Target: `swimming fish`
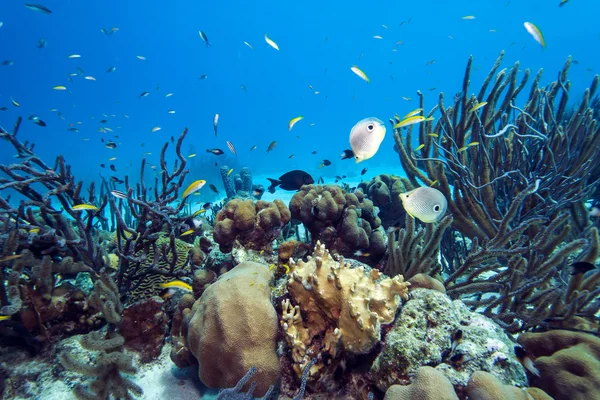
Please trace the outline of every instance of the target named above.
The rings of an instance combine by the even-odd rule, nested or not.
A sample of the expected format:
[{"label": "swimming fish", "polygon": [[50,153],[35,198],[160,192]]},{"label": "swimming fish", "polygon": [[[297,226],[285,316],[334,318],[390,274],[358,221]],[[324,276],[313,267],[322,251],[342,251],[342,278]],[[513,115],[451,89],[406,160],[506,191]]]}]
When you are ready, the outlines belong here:
[{"label": "swimming fish", "polygon": [[313,184],[314,180],[311,175],[304,171],[300,170],[293,170],[284,174],[277,179],[267,178],[271,184],[268,189],[269,193],[274,193],[277,186],[284,190],[299,190],[303,185],[308,184]]},{"label": "swimming fish", "polygon": [[407,126],[427,121],[429,121],[433,120],[433,117],[427,118],[423,116],[412,116],[410,117],[402,120],[396,124],[395,124],[393,128],[396,129],[406,126]]},{"label": "swimming fish", "polygon": [[232,173],[234,169],[232,168],[228,170],[230,171],[227,172],[227,176],[228,176]]},{"label": "swimming fish", "polygon": [[195,232],[194,229],[190,229],[184,232],[180,235],[181,237],[189,235],[194,233]]},{"label": "swimming fish", "polygon": [[376,154],[384,138],[386,131],[384,123],[380,120],[373,117],[369,117],[358,122],[352,129],[350,133],[350,143],[356,163],[369,159]]},{"label": "swimming fish", "polygon": [[161,282],[160,287],[168,289],[171,288],[184,290],[190,292],[192,292],[192,286],[180,280],[176,280],[170,282],[162,283]]},{"label": "swimming fish", "polygon": [[429,187],[421,187],[399,195],[406,212],[413,217],[425,223],[430,223],[435,222],[441,219],[445,213],[447,208],[447,200],[443,194],[437,189]]},{"label": "swimming fish", "polygon": [[35,123],[35,124],[39,126],[45,127],[48,125],[42,120],[41,120],[39,116],[35,115],[31,115],[28,119]]},{"label": "swimming fish", "polygon": [[571,264],[572,270],[571,275],[583,274],[596,268],[594,264],[588,262],[584,262],[580,261],[579,262],[575,262]]},{"label": "swimming fish", "polygon": [[45,39],[42,38],[38,40],[38,43],[37,48],[42,49],[46,47],[47,43]]},{"label": "swimming fish", "polygon": [[324,167],[325,166],[330,166],[332,164],[330,160],[325,159],[324,161],[323,159],[323,161],[319,167],[320,168]]},{"label": "swimming fish", "polygon": [[206,46],[207,47],[211,47],[211,45],[206,35],[203,31],[200,30],[199,33],[200,38],[205,42]]},{"label": "swimming fish", "polygon": [[237,156],[237,154],[234,146],[230,141],[226,141],[226,143],[229,149],[233,154]]},{"label": "swimming fish", "polygon": [[251,46],[247,41],[243,41],[245,42],[243,43],[251,49],[254,50],[253,46]]},{"label": "swimming fish", "polygon": [[267,44],[276,50],[280,51],[278,45],[266,35],[265,33],[264,38]]},{"label": "swimming fish", "polygon": [[480,102],[478,103],[469,110],[469,112],[471,112],[476,111],[476,110],[481,108],[487,104],[487,102],[483,101],[485,102]]},{"label": "swimming fish", "polygon": [[153,131],[153,133],[158,131],[162,129],[161,128],[160,126],[156,126],[152,128],[151,131],[152,133]]},{"label": "swimming fish", "polygon": [[224,151],[220,149],[216,148],[214,149],[206,149],[206,152],[213,153],[211,154],[218,155],[223,155],[224,153]]},{"label": "swimming fish", "polygon": [[112,190],[110,193],[114,196],[118,198],[125,199],[129,198],[128,197],[127,194],[121,191],[117,190]]},{"label": "swimming fish", "polygon": [[206,182],[205,180],[197,180],[189,185],[182,195],[182,199],[184,199],[191,194],[198,191],[203,187]]},{"label": "swimming fish", "polygon": [[252,151],[256,149],[257,147],[258,146],[254,145],[250,148],[250,151]]},{"label": "swimming fish", "polygon": [[218,129],[219,115],[218,113],[214,115],[213,121],[213,125],[215,136],[216,138],[218,135]]},{"label": "swimming fish", "polygon": [[559,4],[558,3],[559,8],[564,6],[567,2],[568,3],[569,0],[561,0]]},{"label": "swimming fish", "polygon": [[[354,158],[354,153],[352,150],[348,149],[347,150],[343,150],[343,151],[340,156],[341,160],[350,159],[350,158]],[[316,152],[312,153],[315,154],[316,154]]]},{"label": "swimming fish", "polygon": [[52,11],[43,5],[39,4],[25,4],[25,7],[31,10],[42,13],[46,14],[50,14],[53,12]]},{"label": "swimming fish", "polygon": [[112,66],[110,67],[105,71],[108,73],[112,72],[116,70],[116,67]]},{"label": "swimming fish", "polygon": [[288,131],[291,131],[294,125],[305,117],[301,116],[298,116],[298,117],[293,118],[289,121],[288,126]]},{"label": "swimming fish", "polygon": [[351,71],[364,80],[368,83],[370,83],[370,80],[366,74],[357,66],[352,66],[351,69]]},{"label": "swimming fish", "polygon": [[70,208],[74,211],[88,210],[95,211],[99,208],[91,204],[80,204],[72,207]]},{"label": "swimming fish", "polygon": [[277,144],[277,143],[278,142],[274,141],[270,143],[266,151],[268,153],[274,149]]},{"label": "swimming fish", "polygon": [[527,31],[542,47],[543,49],[546,45],[546,43],[542,33],[538,27],[532,23],[528,22],[524,22],[524,26]]},{"label": "swimming fish", "polygon": [[214,184],[209,184],[209,188],[215,193],[217,194],[221,193],[219,191]]},{"label": "swimming fish", "polygon": [[14,260],[22,257],[24,255],[22,254],[12,254],[14,255],[9,255],[2,258],[0,258],[0,262],[2,262]]},{"label": "swimming fish", "polygon": [[523,347],[519,346],[515,346],[514,349],[515,354],[518,360],[523,366],[526,369],[532,374],[538,377],[540,376],[540,371],[536,368],[534,364],[534,360],[530,357],[528,353]]}]

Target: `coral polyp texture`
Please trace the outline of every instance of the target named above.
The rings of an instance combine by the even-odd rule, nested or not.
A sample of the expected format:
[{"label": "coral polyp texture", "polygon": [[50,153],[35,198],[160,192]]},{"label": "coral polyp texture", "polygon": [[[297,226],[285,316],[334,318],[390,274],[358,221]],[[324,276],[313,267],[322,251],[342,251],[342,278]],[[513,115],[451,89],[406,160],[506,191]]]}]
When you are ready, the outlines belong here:
[{"label": "coral polyp texture", "polygon": [[[344,353],[361,354],[370,352],[381,339],[381,326],[392,323],[402,299],[407,300],[409,284],[400,275],[393,278],[386,277],[374,269],[367,271],[364,267],[352,268],[342,260],[335,261],[323,244],[318,241],[314,251],[308,262],[290,260],[290,272],[287,285],[292,302],[288,299],[284,300],[282,306],[281,326],[285,332],[285,338],[292,351],[295,372],[299,377],[303,369],[313,356],[322,352],[328,353],[333,359],[339,359]],[[313,375],[326,366],[321,359],[313,368]]]},{"label": "coral polyp texture", "polygon": [[381,221],[377,214],[372,201],[366,198],[362,192],[349,193],[336,185],[304,185],[292,198],[290,202],[290,209],[292,217],[302,222],[311,235],[313,243],[319,241],[327,246],[330,251],[349,257],[360,251],[373,257],[383,255],[386,249],[386,242],[385,233],[381,227]]},{"label": "coral polyp texture", "polygon": [[381,220],[382,225],[386,228],[393,225],[398,222],[402,222],[405,214],[406,214],[399,195],[409,191],[414,188],[408,180],[394,175],[382,174],[374,177],[368,182],[361,182],[357,187],[380,209],[378,216]]},{"label": "coral polyp texture", "polygon": [[[184,308],[178,320],[179,332],[184,336],[178,340],[179,349],[170,355],[178,366],[187,365],[195,360],[199,365],[199,377],[204,384],[212,388],[226,388],[234,386],[246,373],[252,367],[257,367],[257,372],[252,379],[257,383],[255,394],[264,395],[271,385],[277,384],[280,376],[279,362],[276,351],[276,341],[278,333],[276,312],[270,300],[270,272],[267,266],[252,262],[244,262],[219,277],[217,281],[208,286],[200,298],[196,300],[191,309]],[[191,302],[189,296],[182,299],[184,307],[190,307]]]},{"label": "coral polyp texture", "polygon": [[213,236],[221,251],[225,253],[231,252],[236,241],[246,249],[262,250],[271,249],[272,243],[279,235],[283,226],[290,221],[290,212],[287,206],[280,200],[269,202],[260,200],[255,203],[251,200],[232,199],[221,209],[216,218]]}]

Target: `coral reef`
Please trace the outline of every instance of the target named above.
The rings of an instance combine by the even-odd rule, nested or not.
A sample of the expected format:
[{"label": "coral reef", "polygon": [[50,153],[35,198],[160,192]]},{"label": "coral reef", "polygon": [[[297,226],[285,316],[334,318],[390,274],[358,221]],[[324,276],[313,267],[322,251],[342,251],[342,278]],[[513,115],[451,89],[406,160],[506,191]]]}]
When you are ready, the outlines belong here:
[{"label": "coral reef", "polygon": [[222,252],[227,253],[231,252],[236,241],[240,243],[245,249],[262,250],[270,250],[273,242],[279,235],[283,226],[290,221],[290,212],[286,205],[280,200],[276,200],[272,203],[260,200],[255,203],[251,200],[231,199],[219,213],[216,218],[213,237]]},{"label": "coral reef", "polygon": [[[517,83],[518,61],[508,72],[505,68],[496,74],[504,56],[502,51],[477,94],[469,96],[470,76],[473,58],[468,59],[462,90],[449,108],[444,105],[444,93],[440,94],[438,104],[425,116],[432,117],[437,110],[441,114],[438,120],[425,121],[418,125],[419,142],[423,144],[418,151],[412,151],[414,125],[409,126],[404,136],[401,128],[394,129],[394,139],[399,151],[400,161],[412,185],[418,186],[417,179],[428,185],[435,183],[448,200],[448,207],[454,219],[453,226],[469,238],[490,239],[496,236],[501,226],[499,222],[507,212],[511,202],[526,187],[539,180],[539,189],[536,196],[523,203],[515,214],[514,223],[519,224],[534,216],[551,218],[570,204],[583,201],[600,185],[600,181],[591,179],[600,173],[600,155],[594,149],[600,145],[600,127],[593,118],[593,109],[588,106],[598,86],[598,76],[594,77],[589,89],[583,95],[576,111],[568,115],[566,108],[570,85],[567,76],[571,61],[569,56],[556,81],[545,87],[539,86],[543,70],[539,71],[534,79],[525,107],[519,108],[512,103],[524,88],[531,73],[526,69],[521,81]],[[485,101],[483,107],[475,113],[472,107]],[[420,108],[424,108],[424,95],[419,92]],[[490,82],[492,86],[486,97]],[[423,170],[416,163],[422,163]]]},{"label": "coral reef", "polygon": [[[188,355],[192,354],[199,364],[199,376],[201,381],[209,387],[216,388],[232,387],[252,367],[257,367],[257,372],[254,377],[256,384],[256,393],[261,396],[265,395],[271,385],[276,385],[280,378],[280,368],[276,351],[277,325],[277,315],[270,299],[270,273],[267,266],[251,262],[244,262],[219,277],[217,281],[209,286],[191,308],[183,309],[179,331],[186,337],[178,342],[184,347],[171,353],[174,362],[178,365],[184,365],[191,361]],[[189,306],[190,299],[186,298],[185,303]]]},{"label": "coral reef", "polygon": [[490,373],[483,371],[475,371],[471,376],[466,391],[469,399],[476,400],[502,400],[506,399],[519,400],[551,400],[553,399],[544,392],[534,388],[529,388],[525,389],[503,384],[500,380]]},{"label": "coral reef", "polygon": [[414,379],[412,383],[408,385],[392,385],[386,390],[384,400],[459,400],[451,383],[444,374],[429,366],[423,366],[418,368]]},{"label": "coral reef", "polygon": [[441,272],[441,265],[438,260],[440,251],[441,239],[446,229],[452,224],[453,220],[452,216],[446,216],[438,224],[425,224],[425,227],[416,228],[414,218],[407,214],[405,215],[405,228],[400,229],[398,233],[398,238],[396,241],[394,232],[388,233],[388,258],[385,265],[384,272],[389,275],[402,274],[405,278],[409,279],[418,274],[426,274],[434,276]]},{"label": "coral reef", "polygon": [[[190,252],[195,249],[193,245],[187,243],[177,238],[172,241],[169,237],[164,234],[160,233],[152,245],[147,251],[140,250],[136,255],[136,259],[140,260],[139,264],[129,264],[127,269],[123,274],[123,280],[127,283],[125,287],[125,293],[129,302],[132,303],[154,296],[159,296],[162,289],[159,284],[168,282],[178,277],[189,275],[191,271],[190,266]],[[171,252],[174,247],[175,251]]]},{"label": "coral reef", "polygon": [[76,385],[73,392],[78,399],[107,399],[111,395],[116,398],[129,399],[134,399],[133,394],[139,396],[143,395],[143,390],[122,373],[132,375],[138,370],[133,366],[133,358],[122,352],[124,338],[115,331],[115,326],[121,322],[122,305],[119,299],[118,289],[114,281],[107,274],[102,274],[96,282],[94,291],[90,297],[92,304],[101,311],[109,325],[106,333],[99,331],[94,331],[81,338],[81,344],[85,349],[96,352],[93,363],[75,356],[68,349],[59,354],[59,361],[67,368],[93,378],[88,386],[81,384]]},{"label": "coral reef", "polygon": [[141,363],[147,363],[160,356],[168,326],[168,318],[166,314],[162,309],[163,303],[162,299],[156,297],[152,297],[129,305],[123,311],[123,316],[119,324],[119,329],[124,339],[124,344],[126,348],[136,351],[140,356]]},{"label": "coral reef", "polygon": [[[475,371],[488,371],[507,384],[525,386],[527,381],[524,369],[513,353],[514,344],[498,325],[482,315],[472,312],[460,301],[453,301],[443,293],[426,289],[416,289],[411,291],[410,299],[405,303],[387,335],[381,352],[373,364],[371,371],[380,390],[385,391],[391,384],[408,384],[410,375],[414,374],[423,365],[432,366],[447,377],[454,386],[466,388],[470,375]],[[460,330],[461,334],[460,340],[453,340],[453,336]]]},{"label": "coral reef", "polygon": [[365,198],[362,192],[348,193],[336,185],[304,185],[292,198],[290,202],[290,210],[292,218],[300,220],[311,235],[313,244],[320,240],[331,252],[340,254],[346,257],[351,257],[362,254],[369,257],[380,257],[385,253],[386,247],[385,235],[372,201]]},{"label": "coral reef", "polygon": [[578,400],[598,398],[600,391],[600,338],[587,334],[562,330],[556,330],[539,333],[526,333],[519,336],[518,341],[534,359],[534,366],[539,372],[539,376],[531,376],[532,385],[540,388],[555,399],[569,399]]},{"label": "coral reef", "polygon": [[[470,251],[459,268],[451,272],[444,283],[450,297],[463,299],[466,304],[481,309],[483,313],[512,333],[541,325],[548,326],[546,321],[550,319],[567,324],[575,315],[592,317],[597,308],[594,304],[600,293],[600,272],[568,275],[565,267],[569,259],[576,256],[579,261],[595,261],[598,256],[599,240],[596,228],[590,228],[587,237],[569,241],[570,226],[565,224],[568,218],[568,213],[561,213],[544,226],[545,219],[541,217],[524,222],[513,228],[509,228],[510,222],[527,197],[535,192],[535,184],[519,194],[512,204],[501,224],[501,228],[496,236],[480,245],[475,237]],[[538,230],[532,238],[522,233]],[[488,278],[494,276],[493,281]]]},{"label": "coral reef", "polygon": [[[108,201],[106,196],[97,196],[95,184],[91,183],[85,195],[83,191],[83,182],[77,182],[69,166],[62,155],[58,156],[53,167],[46,164],[33,152],[34,144],[22,143],[16,138],[22,121],[19,116],[12,133],[3,133],[0,138],[10,142],[19,156],[19,163],[7,165],[0,165],[0,169],[7,177],[0,177],[0,191],[13,189],[25,198],[16,208],[10,205],[9,201],[0,197],[0,226],[2,230],[0,237],[0,247],[13,247],[12,243],[7,243],[7,233],[14,230],[18,232],[15,251],[27,248],[37,255],[49,255],[72,258],[76,262],[81,261],[98,272],[104,265],[105,253],[101,246],[95,227],[99,225],[108,228],[108,222],[103,213]],[[75,210],[71,207],[82,204],[93,204],[97,209],[84,212]],[[4,288],[0,292],[0,299],[5,306]],[[61,204],[63,211],[54,207],[53,202]],[[0,270],[0,281],[4,281],[3,271]],[[43,194],[39,192],[39,187],[48,190]]]},{"label": "coral reef", "polygon": [[260,200],[264,191],[264,185],[253,185],[251,170],[247,167],[241,168],[238,174],[231,175],[229,166],[221,166],[219,170],[225,191],[227,199],[238,198],[251,198]]},{"label": "coral reef", "polygon": [[358,189],[362,191],[373,203],[380,210],[377,215],[381,220],[381,224],[386,229],[402,221],[406,213],[405,212],[399,195],[409,191],[414,188],[408,180],[394,175],[381,174],[372,178],[370,182],[362,182],[358,185]]},{"label": "coral reef", "polygon": [[[299,376],[304,368],[316,354],[326,353],[334,360],[340,360],[344,354],[362,354],[370,352],[381,339],[381,326],[392,323],[401,298],[406,300],[408,284],[404,282],[402,276],[391,278],[385,277],[377,270],[366,271],[364,267],[352,268],[342,261],[335,261],[322,243],[317,242],[313,255],[308,262],[290,260],[290,272],[287,283],[291,299],[285,299],[282,304],[281,325],[285,333],[285,338],[292,352],[295,373]],[[322,358],[312,369],[309,378],[324,374],[323,369],[335,370],[335,363],[325,364]]]}]

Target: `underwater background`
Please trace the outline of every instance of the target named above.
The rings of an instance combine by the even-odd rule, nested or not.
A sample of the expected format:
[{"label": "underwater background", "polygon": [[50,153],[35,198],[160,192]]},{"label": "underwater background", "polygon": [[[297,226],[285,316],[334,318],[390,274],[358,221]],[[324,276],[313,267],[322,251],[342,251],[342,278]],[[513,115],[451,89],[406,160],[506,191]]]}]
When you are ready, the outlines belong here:
[{"label": "underwater background", "polygon": [[[223,4],[218,2],[178,2],[165,7],[153,3],[121,2],[58,2],[46,5],[54,12],[49,15],[31,11],[18,2],[2,2],[0,38],[2,57],[15,63],[0,69],[2,84],[0,105],[9,108],[0,114],[5,129],[19,115],[37,114],[49,127],[28,126],[27,139],[34,142],[43,158],[64,154],[81,180],[90,181],[108,173],[98,166],[114,156],[118,174],[137,174],[142,153],[151,152],[149,163],[156,164],[162,144],[187,126],[191,130],[183,150],[205,158],[191,161],[194,175],[203,180],[214,159],[235,168],[248,165],[256,173],[274,175],[298,168],[328,178],[341,174],[356,175],[365,166],[384,165],[392,169],[388,172],[401,175],[390,134],[376,157],[357,167],[351,161],[339,162],[339,153],[348,147],[347,137],[354,123],[371,115],[385,121],[396,113],[402,115],[418,107],[417,89],[426,95],[426,109],[436,104],[439,91],[449,98],[459,92],[467,58],[474,55],[472,84],[478,88],[500,51],[505,50],[504,66],[520,60],[521,70],[545,68],[543,82],[551,82],[569,54],[578,62],[570,73],[574,93],[584,91],[598,67],[597,52],[600,32],[593,32],[599,4],[592,0],[571,1],[563,7],[547,1],[508,1],[363,2],[244,2]],[[548,46],[542,50],[522,26],[529,20],[542,30]],[[119,134],[117,150],[106,149],[99,141]],[[370,85],[350,72],[351,65],[358,65],[371,79]],[[221,158],[205,157],[207,148],[221,148],[227,152]],[[219,138],[212,133],[213,114],[219,113]],[[306,117],[288,133],[288,120],[300,115]],[[263,38],[266,33],[280,46],[279,52],[268,46]],[[231,140],[239,155],[234,158],[226,149],[225,140]],[[98,133],[103,118],[114,132]],[[206,33],[212,46],[208,48],[198,35],[199,29]],[[0,158],[12,158],[11,149],[1,146]],[[331,167],[318,170],[323,158],[335,161]],[[264,158],[266,147],[275,140],[278,146]],[[117,27],[118,31],[108,37],[99,30]],[[44,49],[37,48],[39,38],[48,42]],[[51,90],[56,84],[68,87],[66,91]],[[84,72],[68,80],[79,66]],[[66,129],[79,121],[76,133]],[[70,54],[79,54],[82,58],[68,59]],[[12,107],[11,97],[22,106]],[[477,17],[471,21],[461,19],[469,15]],[[84,76],[93,76],[97,81],[84,80]]]},{"label": "underwater background", "polygon": [[[0,332],[0,391],[5,399],[128,398],[151,399],[239,398],[324,399],[600,399],[600,273],[596,267],[599,253],[600,182],[598,73],[600,66],[600,2],[595,0],[315,1],[196,2],[84,1],[41,0],[38,4],[0,1]],[[360,120],[380,118],[388,129],[379,149],[360,163],[339,155],[351,148],[350,133]],[[493,86],[504,79],[519,82],[529,72],[529,80],[507,107],[486,97]],[[437,109],[434,121],[409,119],[435,109],[443,92],[444,104],[467,119],[444,123]],[[65,183],[57,156],[63,157],[75,182],[83,182],[81,193],[68,189],[40,200],[51,188]],[[30,177],[45,173],[49,184],[16,182],[14,172]],[[544,72],[535,84],[553,94],[534,98],[531,84],[540,69]],[[474,100],[490,71],[494,70],[485,96]],[[462,92],[469,56],[472,60],[467,94]],[[438,158],[443,167],[425,166],[426,157]],[[581,368],[582,380],[565,366],[571,363]],[[161,167],[161,151],[167,142],[166,168]],[[409,201],[419,186],[430,191]],[[398,148],[407,131],[411,140]],[[174,147],[184,131],[180,152]],[[314,288],[332,284],[331,292]],[[457,141],[449,148],[444,135]],[[183,158],[186,172],[176,170]]]}]

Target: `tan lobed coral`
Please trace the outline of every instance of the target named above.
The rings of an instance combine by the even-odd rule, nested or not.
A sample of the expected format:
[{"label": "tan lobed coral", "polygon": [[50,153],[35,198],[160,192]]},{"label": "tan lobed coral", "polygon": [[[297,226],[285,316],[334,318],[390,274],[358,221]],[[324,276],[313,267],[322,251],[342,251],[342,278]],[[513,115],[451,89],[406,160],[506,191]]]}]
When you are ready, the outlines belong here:
[{"label": "tan lobed coral", "polygon": [[313,242],[319,241],[325,244],[331,252],[341,254],[347,257],[352,257],[359,250],[363,253],[367,253],[372,257],[382,256],[386,250],[386,236],[372,201],[365,198],[363,192],[348,193],[336,185],[305,185],[292,198],[290,202],[290,210],[292,217],[301,221],[311,234]]},{"label": "tan lobed coral", "polygon": [[470,400],[503,400],[507,399],[516,400],[552,400],[552,398],[542,391],[536,388],[527,388],[525,389],[503,384],[499,379],[492,374],[484,371],[476,371],[471,376],[466,391]]},{"label": "tan lobed coral", "polygon": [[593,399],[600,399],[600,339],[592,335],[583,333],[564,330],[555,330],[541,333],[527,333],[520,335],[517,341],[534,357],[534,365],[539,372],[539,377],[534,376],[531,381],[533,386],[539,387],[551,396],[557,399],[570,399],[574,400]]},{"label": "tan lobed coral", "polygon": [[399,177],[394,175],[382,174],[374,177],[368,182],[361,182],[357,188],[367,195],[380,210],[378,215],[381,220],[384,227],[387,228],[398,222],[403,222],[405,214],[401,199],[399,195],[409,191],[414,188],[408,179]]},{"label": "tan lobed coral", "polygon": [[253,379],[257,384],[255,395],[261,396],[265,394],[271,385],[275,385],[280,378],[280,366],[276,351],[276,342],[278,333],[277,314],[270,300],[270,288],[269,283],[271,276],[267,266],[253,262],[243,262],[228,272],[220,276],[218,280],[207,287],[200,298],[195,301],[191,310],[188,308],[191,302],[188,296],[180,302],[180,309],[174,321],[172,333],[182,335],[172,339],[177,350],[171,352],[171,357],[177,366],[188,365],[196,359],[199,365],[199,378],[207,386],[213,388],[228,388],[234,386],[246,373],[252,367],[257,367],[257,372]]},{"label": "tan lobed coral", "polygon": [[283,226],[288,223],[291,217],[288,207],[281,200],[275,199],[272,203],[260,200],[255,203],[251,200],[231,199],[216,216],[213,237],[222,252],[227,253],[231,252],[236,240],[246,249],[261,250],[270,250],[273,242],[278,236]]},{"label": "tan lobed coral", "polygon": [[385,394],[384,400],[459,400],[452,384],[444,374],[429,366],[421,366],[418,370],[412,383],[408,385],[393,385],[388,388]]},{"label": "tan lobed coral", "polygon": [[[293,306],[289,299],[284,300],[282,306],[282,315],[280,323],[286,334],[286,340],[291,349],[295,372],[299,377],[303,369],[315,355],[324,352],[329,353],[334,359],[340,357],[344,351],[349,353],[364,354],[372,350],[381,339],[381,325],[392,323],[401,298],[407,300],[407,290],[409,285],[400,274],[393,278],[385,277],[378,271],[374,269],[367,273],[364,267],[352,268],[343,261],[336,262],[322,243],[318,242],[308,262],[290,260],[290,273],[288,279],[288,291],[293,301],[297,305]],[[319,361],[312,369],[311,377],[324,367],[323,362]]]}]

